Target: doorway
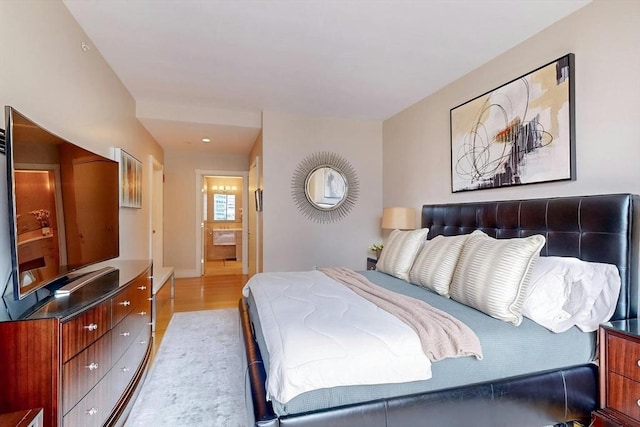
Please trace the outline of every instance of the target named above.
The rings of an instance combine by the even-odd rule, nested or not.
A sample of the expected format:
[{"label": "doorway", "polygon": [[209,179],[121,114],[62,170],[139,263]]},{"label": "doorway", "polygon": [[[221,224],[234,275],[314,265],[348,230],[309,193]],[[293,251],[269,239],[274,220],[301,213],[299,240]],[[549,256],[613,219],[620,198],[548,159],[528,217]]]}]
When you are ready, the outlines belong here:
[{"label": "doorway", "polygon": [[198,171],[199,195],[196,209],[199,215],[198,221],[200,228],[198,235],[199,239],[197,255],[201,266],[200,276],[232,275],[247,274],[246,237],[247,188],[248,172],[232,172]]},{"label": "doorway", "polygon": [[150,226],[151,228],[149,233],[150,239],[150,257],[153,262],[154,270],[158,270],[164,267],[163,246],[163,195],[164,167],[153,155],[149,155],[149,163],[151,172],[150,183]]}]

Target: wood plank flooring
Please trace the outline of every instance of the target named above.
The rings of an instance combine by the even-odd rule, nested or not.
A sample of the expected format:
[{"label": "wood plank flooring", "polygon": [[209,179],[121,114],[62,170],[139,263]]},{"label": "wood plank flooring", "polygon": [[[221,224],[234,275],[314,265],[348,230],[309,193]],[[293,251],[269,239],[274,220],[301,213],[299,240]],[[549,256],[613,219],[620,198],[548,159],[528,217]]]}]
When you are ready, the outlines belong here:
[{"label": "wood plank flooring", "polygon": [[159,347],[172,315],[177,312],[182,312],[226,308],[237,308],[242,288],[248,279],[246,275],[235,274],[231,275],[206,276],[199,278],[191,278],[175,279],[175,299],[170,299],[170,285],[166,284],[156,295],[156,329],[154,335],[154,343],[152,353],[153,358]]},{"label": "wood plank flooring", "polygon": [[242,261],[235,261],[231,260],[227,261],[223,260],[215,260],[211,261],[207,261],[205,265],[205,276],[232,275],[242,275]]}]

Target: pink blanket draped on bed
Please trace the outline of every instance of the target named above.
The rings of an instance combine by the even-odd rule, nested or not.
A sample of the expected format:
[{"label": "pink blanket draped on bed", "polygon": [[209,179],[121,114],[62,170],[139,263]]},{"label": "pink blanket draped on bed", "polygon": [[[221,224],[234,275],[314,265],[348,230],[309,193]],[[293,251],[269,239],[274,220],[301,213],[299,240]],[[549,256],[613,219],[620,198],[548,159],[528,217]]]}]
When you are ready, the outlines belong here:
[{"label": "pink blanket draped on bed", "polygon": [[408,296],[402,295],[378,286],[372,283],[365,277],[347,268],[322,268],[321,271],[334,280],[346,286],[355,293],[368,300],[396,317],[411,327],[419,336],[425,355],[432,361],[436,361],[446,358],[470,356],[474,356],[478,359],[482,359],[482,350],[478,338],[472,330],[454,317],[423,302]]}]

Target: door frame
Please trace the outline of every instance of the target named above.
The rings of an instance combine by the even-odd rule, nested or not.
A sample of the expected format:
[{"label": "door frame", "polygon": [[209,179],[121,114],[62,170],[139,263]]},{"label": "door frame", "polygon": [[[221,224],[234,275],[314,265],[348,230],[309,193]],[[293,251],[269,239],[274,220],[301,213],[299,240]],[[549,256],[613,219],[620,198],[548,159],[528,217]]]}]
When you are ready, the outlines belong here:
[{"label": "door frame", "polygon": [[[164,229],[163,222],[163,204],[164,166],[151,153],[149,156],[149,169],[151,172],[149,178],[149,257],[153,262],[154,268],[159,268],[164,267],[164,250],[163,233]],[[160,253],[154,253],[154,246],[161,249]]]},{"label": "door frame", "polygon": [[207,176],[217,176],[240,177],[243,179],[242,190],[242,196],[243,200],[242,205],[243,212],[242,221],[242,274],[246,275],[248,270],[247,241],[247,217],[248,207],[248,181],[249,171],[228,171],[195,169],[195,189],[196,209],[195,226],[196,246],[195,254],[196,270],[199,276],[203,276],[204,272],[204,246],[203,235],[204,219],[202,215],[203,208],[202,203],[202,195],[204,179]]},{"label": "door frame", "polygon": [[[247,236],[248,246],[248,271],[249,275],[253,275],[261,271],[260,260],[260,239],[261,235],[260,230],[260,213],[256,208],[256,201],[255,197],[248,201],[250,205],[247,217],[248,221]],[[260,157],[256,156],[250,166],[249,174],[248,191],[254,193],[260,186]],[[251,244],[251,237],[250,233],[253,233],[253,244]]]}]

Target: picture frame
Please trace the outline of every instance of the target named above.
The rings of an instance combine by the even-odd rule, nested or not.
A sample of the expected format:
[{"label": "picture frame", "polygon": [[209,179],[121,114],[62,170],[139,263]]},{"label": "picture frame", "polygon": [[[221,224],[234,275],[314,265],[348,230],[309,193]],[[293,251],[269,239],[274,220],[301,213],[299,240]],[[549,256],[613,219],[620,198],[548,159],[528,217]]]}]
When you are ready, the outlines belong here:
[{"label": "picture frame", "polygon": [[256,210],[258,212],[262,212],[263,208],[263,189],[259,188],[255,190],[254,194],[255,198]]},{"label": "picture frame", "polygon": [[451,188],[453,193],[457,192],[576,179],[575,150],[575,54],[569,53],[501,86],[451,109],[450,115],[451,167]]},{"label": "picture frame", "polygon": [[115,159],[119,164],[119,177],[120,199],[120,206],[127,208],[135,208],[140,209],[142,206],[142,165],[140,161],[124,150],[120,148],[115,148]]}]

